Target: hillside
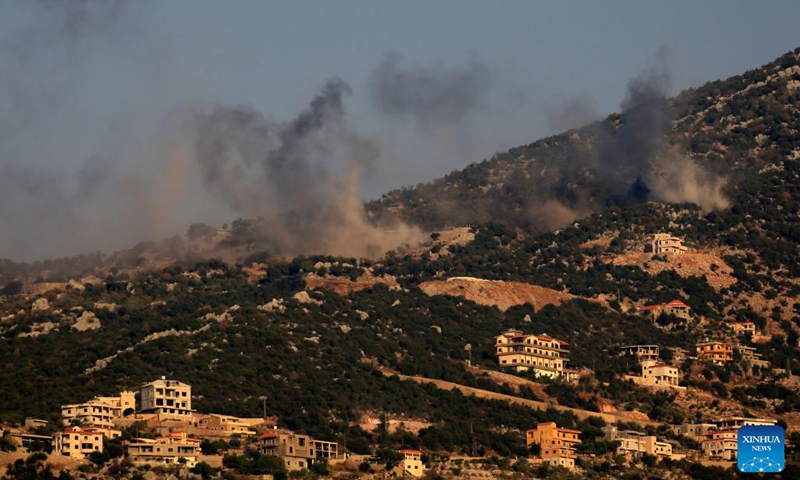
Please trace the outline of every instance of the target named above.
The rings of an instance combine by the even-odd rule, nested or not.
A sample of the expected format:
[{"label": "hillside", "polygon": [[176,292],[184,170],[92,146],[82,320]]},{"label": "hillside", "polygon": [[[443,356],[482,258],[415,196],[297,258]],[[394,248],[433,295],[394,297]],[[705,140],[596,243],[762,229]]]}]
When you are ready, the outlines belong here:
[{"label": "hillside", "polygon": [[[556,421],[559,426],[581,429],[589,468],[602,479],[616,461],[599,428],[611,421],[629,419],[686,449],[697,443],[675,435],[668,427],[733,415],[775,418],[791,433],[800,432],[800,248],[800,71],[800,49],[752,72],[681,93],[672,99],[632,102],[621,115],[515,149],[432,182],[391,193],[366,206],[374,217],[395,216],[430,229],[429,240],[370,259],[313,255],[284,258],[269,255],[244,219],[222,231],[198,224],[184,236],[108,255],[95,254],[34,264],[2,263],[0,302],[0,421],[17,425],[30,416],[59,422],[59,406],[113,393],[165,376],[191,384],[196,410],[252,417],[273,416],[281,427],[346,444],[350,452],[369,455],[386,448],[420,448],[443,455],[527,456],[524,431],[539,422]],[[642,373],[640,362],[621,355],[623,345],[659,345],[660,361],[671,362],[679,348],[693,356],[697,342],[714,338],[753,350],[767,365],[754,368],[737,355],[722,366],[697,357],[676,363],[684,390],[644,388],[625,378]],[[571,382],[545,379],[521,372],[515,380],[499,370],[496,336],[509,329],[551,336],[568,346]],[[681,299],[691,310],[691,321],[682,323],[667,315],[653,321],[636,309]],[[670,256],[645,252],[655,233],[669,233],[681,239],[688,251]],[[377,412],[396,425],[406,419],[415,430],[373,428]],[[755,334],[733,335],[729,322],[754,322]],[[631,128],[632,123],[649,125],[645,140]],[[639,84],[635,97],[650,90]],[[690,462],[679,465],[689,477]]]}]

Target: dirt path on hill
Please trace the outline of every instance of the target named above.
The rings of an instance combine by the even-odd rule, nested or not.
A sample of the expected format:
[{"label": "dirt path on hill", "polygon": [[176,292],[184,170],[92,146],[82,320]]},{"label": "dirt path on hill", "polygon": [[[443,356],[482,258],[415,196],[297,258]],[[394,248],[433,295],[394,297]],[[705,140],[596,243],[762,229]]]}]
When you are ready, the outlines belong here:
[{"label": "dirt path on hill", "polygon": [[573,413],[580,419],[584,419],[591,416],[602,417],[607,423],[628,422],[632,422],[644,427],[649,426],[659,426],[660,422],[631,419],[616,415],[572,408],[559,405],[554,402],[544,402],[531,400],[476,388],[446,381],[414,376],[409,376],[400,374],[381,368],[380,371],[387,376],[397,375],[402,380],[410,380],[419,383],[432,383],[438,388],[445,390],[457,389],[466,395],[474,395],[479,398],[505,401],[512,404],[516,404],[539,410],[545,410],[551,407],[561,411],[568,411]]}]

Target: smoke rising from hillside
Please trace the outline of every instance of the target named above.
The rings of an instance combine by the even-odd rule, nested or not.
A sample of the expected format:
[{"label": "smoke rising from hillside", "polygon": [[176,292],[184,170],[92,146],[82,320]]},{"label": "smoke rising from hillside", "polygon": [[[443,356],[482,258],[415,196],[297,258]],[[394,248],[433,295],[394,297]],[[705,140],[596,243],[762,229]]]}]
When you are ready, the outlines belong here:
[{"label": "smoke rising from hillside", "polygon": [[350,85],[335,78],[328,81],[306,110],[288,123],[273,123],[252,109],[221,107],[195,109],[190,113],[195,134],[194,151],[206,185],[239,213],[249,218],[261,217],[267,220],[259,229],[278,253],[334,253],[353,256],[375,256],[388,250],[420,240],[420,233],[414,228],[396,225],[391,231],[368,224],[360,199],[359,182],[361,174],[370,168],[378,157],[378,148],[373,142],[363,137],[348,124],[343,105],[343,97],[351,93]]},{"label": "smoke rising from hillside", "polygon": [[613,196],[620,197],[624,195],[635,201],[651,199],[675,203],[686,202],[695,203],[705,211],[726,208],[729,204],[723,193],[727,180],[709,172],[689,159],[675,147],[668,144],[665,139],[675,115],[669,102],[668,91],[670,79],[665,60],[665,50],[660,50],[654,65],[629,82],[626,98],[622,102],[621,125],[614,135],[599,139],[597,152],[598,158],[597,177],[608,186]]}]

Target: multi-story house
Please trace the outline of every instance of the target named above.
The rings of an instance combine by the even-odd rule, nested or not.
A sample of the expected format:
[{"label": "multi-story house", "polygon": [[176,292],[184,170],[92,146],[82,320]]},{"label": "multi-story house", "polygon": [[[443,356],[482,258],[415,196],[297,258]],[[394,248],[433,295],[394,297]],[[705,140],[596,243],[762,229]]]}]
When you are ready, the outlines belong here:
[{"label": "multi-story house", "polygon": [[741,345],[738,345],[734,348],[739,352],[742,361],[747,368],[758,367],[763,369],[771,367],[769,361],[763,359],[761,354],[757,353],[755,348]]},{"label": "multi-story house", "polygon": [[731,342],[713,341],[704,341],[696,344],[697,358],[711,361],[717,364],[724,364],[733,360],[733,345]]},{"label": "multi-story house", "polygon": [[756,327],[755,323],[750,321],[744,322],[735,322],[727,323],[728,327],[737,335],[749,333],[755,335],[756,333]]},{"label": "multi-story house", "polygon": [[135,392],[131,391],[122,391],[119,397],[97,397],[81,404],[61,405],[61,412],[64,425],[80,424],[86,426],[112,427],[114,420],[121,418],[125,415],[135,412]]},{"label": "multi-story house", "polygon": [[83,459],[87,457],[93,452],[97,452],[102,453],[104,449],[104,437],[115,438],[121,435],[121,432],[117,430],[87,427],[70,426],[59,432],[53,434],[53,451],[72,458]]},{"label": "multi-story house", "polygon": [[190,425],[194,428],[217,432],[222,436],[229,436],[235,434],[246,436],[253,435],[257,433],[253,428],[257,425],[265,424],[265,420],[260,418],[241,418],[229,415],[217,414],[194,414]]},{"label": "multi-story house", "polygon": [[679,238],[666,233],[658,233],[654,235],[652,242],[648,246],[648,251],[658,255],[665,254],[670,255],[683,253],[687,251],[687,247],[683,245],[683,241]]},{"label": "multi-story house", "polygon": [[655,364],[660,362],[660,350],[658,345],[629,345],[621,347],[622,355],[636,356],[640,364],[643,366]]},{"label": "multi-story house", "polygon": [[563,466],[572,470],[575,465],[575,445],[581,443],[579,436],[582,431],[564,428],[559,428],[555,422],[542,422],[537,424],[535,429],[530,429],[526,431],[526,445],[529,447],[534,444],[539,445],[540,449],[540,455],[545,462],[554,465]]},{"label": "multi-story house", "polygon": [[403,458],[395,469],[396,474],[401,477],[407,474],[414,477],[422,477],[425,471],[425,468],[421,458],[422,456],[422,452],[418,450],[408,449],[398,451],[403,455]]},{"label": "multi-story house", "polygon": [[684,362],[689,356],[689,352],[687,350],[680,347],[672,347],[671,349],[673,356],[672,361],[676,364],[680,364]]},{"label": "multi-story house", "polygon": [[140,407],[139,411],[144,412],[157,414],[160,419],[190,420],[193,412],[191,405],[191,386],[176,380],[167,380],[164,376],[160,379],[140,387]]},{"label": "multi-story house", "polygon": [[674,387],[678,386],[679,378],[679,371],[677,367],[663,363],[642,367],[642,384],[646,386],[670,386]]},{"label": "multi-story house", "polygon": [[317,460],[339,458],[339,447],[337,443],[317,440],[307,435],[301,435],[286,431],[269,431],[260,435],[257,444],[257,449],[263,454],[282,458],[288,470],[293,471],[308,468]]},{"label": "multi-story house", "polygon": [[737,430],[714,430],[707,433],[701,443],[701,447],[704,454],[711,458],[718,458],[734,462],[737,458],[738,445]]},{"label": "multi-story house", "polygon": [[708,433],[714,430],[718,430],[716,424],[710,423],[700,423],[696,424],[683,424],[672,428],[676,433],[687,437],[698,442],[702,442]]},{"label": "multi-story house", "polygon": [[616,426],[610,425],[603,428],[607,440],[621,442],[617,450],[617,454],[639,457],[645,454],[663,457],[673,457],[672,445],[668,443],[658,441],[656,436],[648,435],[641,432],[633,431],[619,431]]},{"label": "multi-story house", "polygon": [[743,426],[769,426],[776,425],[777,421],[773,419],[730,416],[726,417],[722,417],[712,421],[716,425],[718,430],[736,430]]},{"label": "multi-story house", "polygon": [[577,371],[567,368],[569,352],[567,342],[550,337],[544,334],[540,335],[525,334],[521,331],[515,330],[510,330],[496,337],[496,353],[500,366],[518,371],[533,371],[538,376],[553,378],[561,377],[567,380],[575,380],[578,376]]},{"label": "multi-story house", "polygon": [[680,300],[675,299],[665,304],[652,305],[639,307],[638,311],[642,314],[651,316],[655,320],[662,315],[672,315],[681,320],[688,321],[692,318],[690,313],[691,307]]},{"label": "multi-story house", "polygon": [[197,463],[197,459],[201,452],[200,445],[202,440],[189,437],[185,432],[174,432],[169,435],[153,439],[147,439],[137,438],[130,442],[122,442],[127,456],[134,464],[163,465],[172,465],[183,464],[189,467],[194,467]]}]

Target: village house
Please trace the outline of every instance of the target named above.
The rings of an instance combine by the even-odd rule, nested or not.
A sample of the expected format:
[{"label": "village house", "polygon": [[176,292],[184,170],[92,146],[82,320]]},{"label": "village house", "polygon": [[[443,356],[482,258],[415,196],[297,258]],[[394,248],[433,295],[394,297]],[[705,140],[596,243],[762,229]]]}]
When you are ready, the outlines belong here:
[{"label": "village house", "polygon": [[698,442],[702,442],[708,433],[714,430],[718,430],[716,424],[710,423],[699,423],[697,424],[684,424],[673,427],[673,430],[676,434],[685,436]]},{"label": "village house", "polygon": [[663,255],[661,254],[671,255],[683,253],[687,251],[687,247],[683,245],[682,239],[666,233],[656,233],[651,242],[646,248],[646,250],[656,255]]},{"label": "village house", "polygon": [[136,465],[146,464],[151,465],[175,465],[182,464],[193,468],[197,463],[197,458],[201,452],[200,448],[201,440],[189,437],[185,432],[174,432],[168,435],[154,439],[137,438],[130,442],[123,442],[123,447],[128,459]]},{"label": "village house", "polygon": [[658,441],[656,436],[648,435],[644,433],[635,431],[620,431],[615,425],[609,425],[602,428],[605,434],[605,439],[611,441],[617,441],[621,443],[617,450],[617,454],[635,457],[640,457],[645,454],[661,457],[674,457],[673,452],[672,445],[669,443]]},{"label": "village house", "polygon": [[257,433],[254,429],[255,426],[264,424],[266,420],[259,418],[241,418],[233,416],[220,414],[199,414],[195,413],[192,417],[190,424],[193,428],[208,434],[218,433],[222,437],[228,437],[235,434],[246,436],[254,435]]},{"label": "village house", "polygon": [[86,426],[112,427],[115,420],[120,418],[135,411],[135,392],[131,391],[122,391],[118,397],[97,397],[81,404],[61,405],[61,412],[64,425],[80,424]]},{"label": "village house", "polygon": [[401,477],[405,475],[409,475],[415,477],[422,477],[425,471],[425,467],[422,461],[422,452],[418,450],[406,449],[398,451],[403,455],[403,459],[394,470],[394,472],[397,476]]},{"label": "village house", "polygon": [[550,337],[545,334],[538,335],[526,334],[517,330],[510,330],[496,337],[496,354],[501,367],[519,371],[533,371],[536,376],[574,380],[578,379],[578,372],[567,367],[569,351],[567,342]]},{"label": "village house", "polygon": [[777,421],[773,419],[744,417],[736,416],[727,416],[712,421],[716,426],[718,430],[736,430],[743,426],[769,426],[776,425]]},{"label": "village house", "polygon": [[102,453],[104,450],[104,437],[113,438],[119,437],[122,433],[118,430],[89,427],[70,426],[54,434],[52,438],[53,446],[53,451],[62,455],[78,459],[84,459],[94,452]]},{"label": "village house", "polygon": [[741,357],[742,363],[748,368],[758,367],[764,369],[771,367],[769,361],[763,359],[761,354],[757,353],[755,348],[741,345],[737,345],[735,348]]},{"label": "village house", "polygon": [[621,347],[621,354],[623,355],[636,356],[640,364],[643,366],[655,364],[660,362],[660,351],[658,345],[629,345]]},{"label": "village house", "polygon": [[159,419],[168,419],[189,421],[193,413],[191,406],[191,386],[187,384],[174,380],[167,380],[164,376],[160,379],[140,387],[140,412],[153,413],[157,415]]},{"label": "village house", "polygon": [[663,363],[656,364],[642,367],[642,384],[646,386],[662,386],[677,387],[679,380],[679,371],[677,367]]},{"label": "village house", "polygon": [[641,314],[651,316],[654,321],[663,315],[672,315],[681,320],[688,322],[691,318],[690,312],[691,308],[686,304],[680,300],[675,299],[665,304],[652,305],[639,307],[638,310]]},{"label": "village house", "polygon": [[339,458],[339,447],[337,443],[317,440],[307,435],[301,435],[286,431],[268,431],[260,435],[257,444],[257,448],[263,455],[276,456],[282,458],[286,467],[290,471],[305,469],[309,468],[315,460]]},{"label": "village house", "polygon": [[744,322],[735,322],[727,323],[727,326],[737,335],[747,334],[748,333],[754,335],[756,334],[756,324],[750,321]]},{"label": "village house", "polygon": [[738,443],[737,434],[737,430],[714,430],[707,433],[701,443],[701,448],[703,452],[707,457],[721,459],[729,461],[735,461],[737,457]]},{"label": "village house", "polygon": [[556,466],[562,466],[570,469],[574,469],[576,455],[574,446],[581,443],[579,436],[582,431],[564,428],[559,428],[555,422],[542,422],[537,424],[535,429],[530,429],[526,431],[526,445],[529,447],[534,444],[539,445],[541,458],[547,463]]},{"label": "village house", "polygon": [[684,362],[689,357],[689,353],[687,350],[680,347],[672,347],[671,349],[673,356],[672,361],[676,364],[680,364]]},{"label": "village house", "polygon": [[733,346],[731,342],[713,341],[704,341],[696,344],[696,351],[698,359],[711,361],[719,365],[733,361]]}]

